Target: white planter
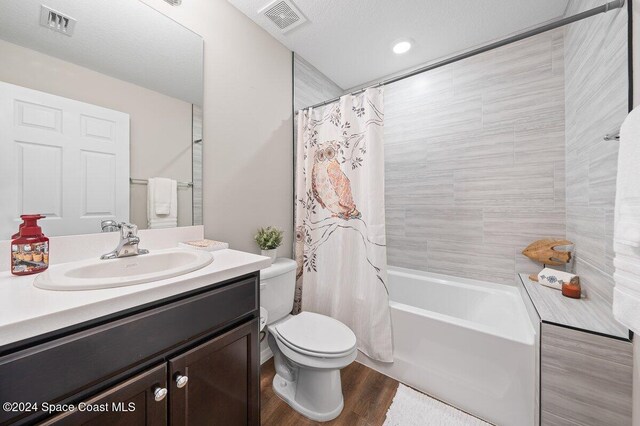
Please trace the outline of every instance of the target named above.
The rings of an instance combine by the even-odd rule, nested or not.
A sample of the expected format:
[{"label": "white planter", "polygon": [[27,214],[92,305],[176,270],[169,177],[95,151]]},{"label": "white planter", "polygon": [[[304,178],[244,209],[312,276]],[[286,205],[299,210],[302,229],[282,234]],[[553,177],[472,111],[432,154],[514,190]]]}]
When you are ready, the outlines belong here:
[{"label": "white planter", "polygon": [[272,263],[276,260],[277,252],[277,247],[276,249],[266,250],[261,250],[261,254],[264,256],[270,257],[271,259],[271,263]]}]

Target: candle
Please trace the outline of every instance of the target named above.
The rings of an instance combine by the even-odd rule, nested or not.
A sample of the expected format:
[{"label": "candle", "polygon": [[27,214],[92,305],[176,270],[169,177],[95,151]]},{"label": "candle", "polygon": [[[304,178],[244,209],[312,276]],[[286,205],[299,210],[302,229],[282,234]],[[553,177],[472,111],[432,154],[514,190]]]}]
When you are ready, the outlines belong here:
[{"label": "candle", "polygon": [[562,285],[562,294],[566,297],[574,298],[579,299],[581,298],[581,287],[579,278],[575,277],[569,282],[564,282]]}]

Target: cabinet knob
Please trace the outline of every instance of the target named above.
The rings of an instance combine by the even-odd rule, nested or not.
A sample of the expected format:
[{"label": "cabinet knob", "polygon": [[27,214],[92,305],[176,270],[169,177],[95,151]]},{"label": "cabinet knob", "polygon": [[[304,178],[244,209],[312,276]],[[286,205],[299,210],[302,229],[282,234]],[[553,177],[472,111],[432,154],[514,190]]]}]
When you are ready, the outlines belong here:
[{"label": "cabinet knob", "polygon": [[154,399],[158,402],[163,400],[166,396],[168,391],[167,390],[166,388],[156,387],[153,391],[154,395]]},{"label": "cabinet knob", "polygon": [[176,386],[179,388],[183,388],[187,384],[188,380],[188,377],[183,375],[178,374],[175,377]]}]

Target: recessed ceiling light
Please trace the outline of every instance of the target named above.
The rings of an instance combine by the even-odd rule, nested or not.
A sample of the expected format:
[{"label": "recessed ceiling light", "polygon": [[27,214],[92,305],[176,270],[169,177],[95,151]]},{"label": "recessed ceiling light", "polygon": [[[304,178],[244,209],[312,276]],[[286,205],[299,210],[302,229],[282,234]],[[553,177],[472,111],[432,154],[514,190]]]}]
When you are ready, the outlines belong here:
[{"label": "recessed ceiling light", "polygon": [[393,46],[393,52],[398,55],[403,54],[407,52],[411,49],[412,45],[411,41],[406,39],[404,39],[396,42]]}]

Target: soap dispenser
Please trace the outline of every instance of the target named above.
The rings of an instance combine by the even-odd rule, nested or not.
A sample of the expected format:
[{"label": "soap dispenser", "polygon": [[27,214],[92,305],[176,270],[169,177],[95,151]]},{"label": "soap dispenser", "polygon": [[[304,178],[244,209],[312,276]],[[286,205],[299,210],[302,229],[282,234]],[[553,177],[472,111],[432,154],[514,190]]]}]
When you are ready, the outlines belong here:
[{"label": "soap dispenser", "polygon": [[20,235],[20,231],[24,226],[24,220],[19,226],[18,232],[14,234],[11,236],[11,240],[17,239]]},{"label": "soap dispenser", "polygon": [[22,215],[23,224],[20,229],[20,235],[12,241],[11,248],[11,272],[15,275],[26,275],[41,272],[48,268],[49,258],[49,239],[42,233],[42,229],[36,222],[46,216],[40,215]]}]

